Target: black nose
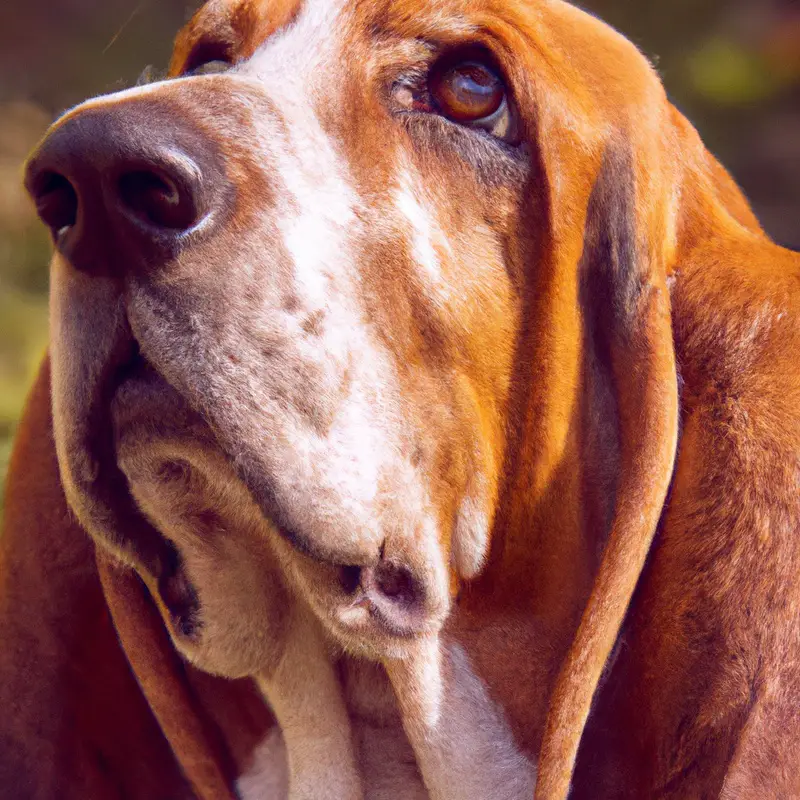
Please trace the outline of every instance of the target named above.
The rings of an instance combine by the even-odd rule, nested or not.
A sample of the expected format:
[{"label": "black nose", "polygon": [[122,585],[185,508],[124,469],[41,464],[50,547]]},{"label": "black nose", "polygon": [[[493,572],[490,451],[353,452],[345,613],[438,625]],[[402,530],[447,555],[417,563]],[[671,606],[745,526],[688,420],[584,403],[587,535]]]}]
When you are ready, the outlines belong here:
[{"label": "black nose", "polygon": [[28,161],[25,183],[42,220],[52,231],[57,248],[79,269],[100,269],[132,260],[147,264],[167,258],[213,209],[222,180],[207,140],[158,104],[129,101],[117,104],[109,103],[74,112],[53,128]]}]

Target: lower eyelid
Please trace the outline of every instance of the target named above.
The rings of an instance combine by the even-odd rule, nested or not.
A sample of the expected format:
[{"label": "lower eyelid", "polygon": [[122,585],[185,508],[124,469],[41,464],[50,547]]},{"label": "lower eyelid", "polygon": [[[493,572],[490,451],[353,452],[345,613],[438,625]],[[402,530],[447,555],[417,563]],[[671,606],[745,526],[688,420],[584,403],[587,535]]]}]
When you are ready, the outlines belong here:
[{"label": "lower eyelid", "polygon": [[483,129],[502,139],[510,134],[512,127],[511,111],[505,98],[502,104],[493,114],[486,118],[475,122],[466,126]]},{"label": "lower eyelid", "polygon": [[442,121],[457,130],[468,132],[481,132],[486,134],[494,140],[513,146],[517,143],[511,140],[510,135],[513,131],[513,123],[510,110],[505,102],[497,112],[485,120],[471,123],[460,123],[447,117],[431,106],[424,103],[416,102],[411,106],[402,109],[398,112],[408,116],[423,117],[431,117]]},{"label": "lower eyelid", "polygon": [[488,143],[503,150],[503,152],[508,152],[508,148],[514,149],[517,145],[494,135],[489,131],[474,125],[464,125],[451,120],[436,111],[429,112],[406,109],[402,109],[394,113],[406,120],[406,125],[410,127],[416,124],[429,125],[435,125],[442,134],[446,132],[448,136],[457,138],[463,142],[480,135]]},{"label": "lower eyelid", "polygon": [[516,126],[512,111],[511,103],[506,95],[498,109],[487,118],[469,123],[463,123],[451,119],[439,109],[427,90],[417,83],[413,83],[407,77],[396,82],[389,90],[396,112],[410,115],[429,116],[438,118],[459,129],[471,132],[482,132],[499,142],[512,146],[516,146],[515,135]]}]

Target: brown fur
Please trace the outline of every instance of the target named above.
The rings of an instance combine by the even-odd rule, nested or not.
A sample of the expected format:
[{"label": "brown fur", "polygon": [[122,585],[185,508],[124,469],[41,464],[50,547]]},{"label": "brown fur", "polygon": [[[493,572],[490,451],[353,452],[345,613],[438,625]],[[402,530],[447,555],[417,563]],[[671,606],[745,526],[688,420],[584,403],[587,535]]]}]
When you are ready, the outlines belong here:
[{"label": "brown fur", "polygon": [[[344,272],[328,275],[331,309],[344,296],[369,323],[369,348],[344,367],[332,349],[319,362],[299,355],[307,340],[324,343],[330,323],[292,281],[291,254],[266,220],[278,219],[285,192],[257,133],[263,122],[276,149],[292,124],[245,70],[261,45],[302,17],[302,6],[265,2],[210,3],[178,38],[172,74],[211,54],[241,62],[245,74],[170,82],[148,100],[126,99],[119,113],[177,115],[221,152],[235,201],[216,234],[129,293],[128,319],[148,359],[215,432],[213,445],[241,466],[240,485],[303,541],[243,530],[239,554],[211,563],[191,537],[173,539],[212,633],[201,644],[219,672],[239,675],[235,640],[249,645],[260,630],[246,611],[267,607],[268,590],[237,589],[235,561],[247,553],[274,554],[290,586],[341,645],[389,667],[397,689],[397,663],[415,653],[370,629],[343,634],[334,621],[342,599],[331,563],[369,563],[376,558],[375,532],[386,519],[399,520],[382,544],[429,587],[423,634],[458,644],[504,714],[522,752],[540,756],[537,799],[575,798],[798,797],[800,572],[799,511],[800,381],[793,360],[800,334],[799,257],[770,243],[734,183],[667,99],[655,74],[631,44],[596,20],[561,2],[546,0],[445,0],[432,8],[406,0],[364,0],[348,6],[347,23],[329,33],[341,50],[313,74],[327,77],[313,108],[364,205],[348,230]],[[91,553],[65,518],[64,498],[56,482],[45,372],[30,407],[12,468],[3,550],[1,623],[20,646],[0,653],[0,675],[15,700],[10,736],[21,742],[2,768],[31,783],[39,760],[73,745],[58,713],[57,677],[39,667],[25,682],[22,649],[62,671],[67,651],[49,615],[58,588],[75,601],[63,608],[78,643],[91,636],[89,607],[103,610]],[[94,488],[84,443],[95,385],[75,383],[63,353],[91,367],[129,335],[109,313],[88,333],[62,311],[117,292],[56,258],[56,321],[54,346],[56,435],[67,497],[96,540],[138,569],[155,595],[170,555],[157,529],[107,524],[120,509]],[[195,700],[144,593],[140,612],[119,612],[118,592],[143,589],[129,572],[119,585],[104,565],[105,596],[138,681],[196,793],[219,797],[255,747],[253,738],[230,745],[236,724],[210,736],[204,701]],[[340,505],[300,470],[287,506],[280,465],[294,469],[290,451],[275,450],[290,421],[324,439],[352,385],[371,390],[364,363],[372,356],[397,379],[385,387],[386,415],[373,423],[402,456],[381,487],[382,515],[352,536]],[[387,112],[396,64],[427,64],[426,39],[447,47],[463,41],[488,47],[507,77],[520,118],[524,157],[510,158],[440,121]],[[423,276],[393,189],[400,169],[409,172],[441,239],[431,238],[447,295]],[[485,562],[474,580],[461,565],[461,501],[468,495],[488,521]],[[413,696],[398,704],[425,778],[428,759]],[[104,730],[142,747],[136,724],[105,719],[79,726],[82,737]],[[365,694],[345,693],[354,726],[398,713],[391,703],[364,712]],[[79,577],[59,568],[48,538],[58,533],[75,542]],[[303,336],[284,339],[255,313],[265,307],[298,320]],[[99,688],[63,691],[68,707],[92,707]],[[154,724],[131,682],[119,699]],[[89,665],[120,657],[106,627],[107,642]],[[411,535],[429,516],[436,521],[437,541]],[[187,321],[200,314],[210,326],[189,340]],[[173,763],[162,742],[142,763]],[[315,503],[330,501],[327,529],[313,515]],[[417,480],[429,498],[423,513],[412,503]],[[147,630],[151,646],[142,650],[127,631]],[[260,258],[270,265],[254,277],[244,266]],[[101,113],[114,97],[71,113]],[[55,765],[38,783],[66,779]],[[41,708],[49,712],[47,729],[35,732]],[[343,659],[343,683],[359,662]],[[449,593],[437,580],[445,564]]]}]

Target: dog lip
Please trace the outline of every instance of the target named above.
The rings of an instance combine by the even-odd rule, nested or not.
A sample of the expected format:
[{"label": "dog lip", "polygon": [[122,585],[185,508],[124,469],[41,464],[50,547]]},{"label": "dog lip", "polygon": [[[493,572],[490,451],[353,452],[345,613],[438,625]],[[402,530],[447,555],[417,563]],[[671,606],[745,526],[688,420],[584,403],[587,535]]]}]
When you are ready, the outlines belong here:
[{"label": "dog lip", "polygon": [[151,430],[153,425],[164,421],[169,404],[167,393],[172,394],[170,386],[137,349],[134,357],[119,369],[109,403],[109,412],[114,430],[115,442],[115,456],[118,461],[121,442],[126,441],[128,432],[136,434],[144,426]]},{"label": "dog lip", "polygon": [[[439,629],[443,621],[442,608],[428,576],[417,572],[407,565],[385,558],[385,542],[361,560],[320,546],[317,541],[304,535],[301,529],[281,523],[280,507],[270,514],[257,503],[262,517],[291,550],[292,556],[328,599],[317,610],[335,633],[361,652],[402,652],[410,643]],[[173,438],[178,449],[185,446],[215,449],[225,461],[229,458],[205,419],[194,411],[186,400],[137,347],[119,370],[110,414],[115,431],[117,466],[124,470],[126,463],[136,464],[138,449],[148,447],[165,437]],[[183,639],[190,640],[197,632],[198,619],[177,582],[167,579],[161,587],[170,610],[173,631]],[[252,498],[252,491],[239,476],[239,481]]]},{"label": "dog lip", "polygon": [[155,372],[142,354],[138,342],[134,339],[132,345],[132,350],[129,358],[119,366],[116,372],[114,385],[112,388],[113,395],[116,395],[120,387],[128,381],[147,373]]},{"label": "dog lip", "polygon": [[432,616],[421,611],[401,621],[397,619],[366,593],[362,593],[335,609],[332,619],[334,627],[347,638],[356,637],[371,637],[378,634],[392,640],[410,641],[429,633],[436,627],[436,621]]},{"label": "dog lip", "polygon": [[192,437],[225,455],[217,442],[212,430],[200,414],[196,413],[184,397],[148,359],[144,353],[137,347],[131,358],[118,371],[109,402],[109,412],[114,430],[116,455],[118,460],[121,448],[132,444],[136,446],[142,444],[141,433],[148,441],[161,436],[173,438],[177,435],[184,439]]},{"label": "dog lip", "polygon": [[[123,315],[117,315],[112,322],[103,321],[109,328],[110,345],[102,351],[102,360],[83,359],[92,366],[79,371],[62,370],[60,379],[53,383],[54,406],[69,414],[70,425],[56,426],[55,433],[60,450],[59,459],[62,481],[70,508],[87,532],[105,549],[143,573],[156,578],[164,572],[168,559],[163,537],[139,510],[130,493],[127,479],[118,465],[112,404],[120,386],[138,363],[138,346]],[[79,392],[75,384],[79,379],[82,383]]]},{"label": "dog lip", "polygon": [[[194,411],[183,396],[138,349],[118,372],[112,397],[110,414],[115,432],[117,465],[129,453],[163,437],[187,441],[191,439],[200,446],[212,449],[232,465],[230,457],[203,416]],[[286,516],[279,507],[272,505],[268,508],[258,502],[252,488],[240,475],[237,479],[248,492],[265,520],[298,555],[323,568],[338,569],[350,566],[357,568],[366,567],[380,556],[377,552],[366,555],[358,565],[352,554],[340,554],[317,543],[296,527],[285,524]]]}]

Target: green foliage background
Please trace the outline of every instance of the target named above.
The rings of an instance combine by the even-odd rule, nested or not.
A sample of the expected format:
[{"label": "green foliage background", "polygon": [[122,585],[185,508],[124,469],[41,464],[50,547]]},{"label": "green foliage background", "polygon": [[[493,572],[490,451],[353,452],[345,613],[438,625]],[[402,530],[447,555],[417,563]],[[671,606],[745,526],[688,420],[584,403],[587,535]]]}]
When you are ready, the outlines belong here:
[{"label": "green foliage background", "polygon": [[[21,163],[54,116],[85,97],[130,85],[148,63],[162,68],[168,60],[171,38],[197,5],[180,0],[31,0],[2,3],[0,14],[0,480],[2,484],[13,433],[29,386],[47,342],[47,286],[48,240],[20,186]],[[795,0],[587,0],[582,5],[622,30],[654,61],[672,97],[698,127],[708,145],[732,171],[747,192],[768,231],[782,244],[800,249],[800,4]]]}]

